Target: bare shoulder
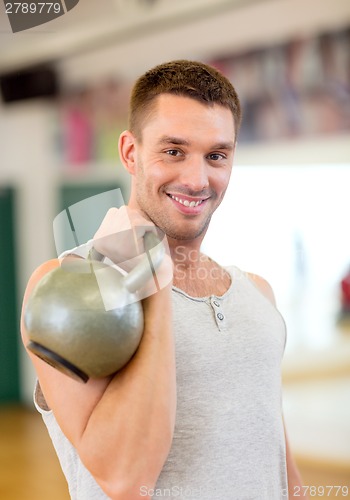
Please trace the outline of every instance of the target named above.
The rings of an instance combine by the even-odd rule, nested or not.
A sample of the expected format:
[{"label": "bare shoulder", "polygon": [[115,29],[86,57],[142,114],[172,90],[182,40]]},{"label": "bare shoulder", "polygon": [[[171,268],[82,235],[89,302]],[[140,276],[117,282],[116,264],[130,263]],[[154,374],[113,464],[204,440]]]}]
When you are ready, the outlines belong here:
[{"label": "bare shoulder", "polygon": [[272,288],[270,284],[262,277],[256,274],[247,272],[246,275],[267,299],[269,299],[271,303],[275,306],[276,306],[276,302],[274,293]]}]

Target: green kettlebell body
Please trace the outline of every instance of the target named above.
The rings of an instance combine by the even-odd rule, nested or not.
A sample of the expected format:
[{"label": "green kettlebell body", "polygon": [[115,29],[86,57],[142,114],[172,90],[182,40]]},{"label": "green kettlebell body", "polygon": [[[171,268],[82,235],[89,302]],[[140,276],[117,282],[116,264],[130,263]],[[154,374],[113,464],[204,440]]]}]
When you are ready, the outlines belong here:
[{"label": "green kettlebell body", "polygon": [[[129,292],[124,283],[124,276],[116,269],[101,262],[73,258],[72,261],[48,273],[36,286],[28,301],[24,315],[24,320],[30,341],[27,348],[48,363],[71,376],[85,382],[91,377],[96,378],[111,375],[124,366],[131,358],[139,345],[143,331],[143,312],[141,303],[136,300],[135,294]],[[106,308],[106,299],[109,304],[114,304],[113,308]]]}]

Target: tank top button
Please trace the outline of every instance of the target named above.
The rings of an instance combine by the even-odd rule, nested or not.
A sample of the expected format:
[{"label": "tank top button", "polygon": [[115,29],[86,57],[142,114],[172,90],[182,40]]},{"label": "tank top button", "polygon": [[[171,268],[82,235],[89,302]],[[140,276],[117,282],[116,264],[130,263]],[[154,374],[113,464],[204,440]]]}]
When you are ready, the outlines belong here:
[{"label": "tank top button", "polygon": [[216,307],[220,307],[220,303],[218,301],[214,300],[213,303]]},{"label": "tank top button", "polygon": [[221,313],[217,313],[217,317],[221,322],[224,318],[224,315]]}]

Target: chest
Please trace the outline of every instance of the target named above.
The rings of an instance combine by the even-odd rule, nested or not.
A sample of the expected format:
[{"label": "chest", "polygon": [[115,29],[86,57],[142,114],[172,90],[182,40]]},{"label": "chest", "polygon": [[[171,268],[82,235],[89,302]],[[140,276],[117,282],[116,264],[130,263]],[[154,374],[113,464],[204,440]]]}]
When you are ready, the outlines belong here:
[{"label": "chest", "polygon": [[[255,394],[254,401],[262,397],[262,401],[269,401],[279,393],[275,391],[280,381],[280,365],[285,343],[285,326],[282,318],[260,293],[249,287],[246,291],[237,279],[234,289],[223,297],[209,297],[205,299],[196,299],[188,297],[178,291],[173,293],[173,316],[177,366],[177,383],[181,399],[190,403],[197,394],[199,407],[206,401],[208,394],[217,402],[219,408],[225,408],[228,393],[237,395],[241,401],[245,401]],[[179,409],[182,403],[178,401]]]},{"label": "chest", "polygon": [[228,272],[217,264],[213,262],[205,262],[198,266],[180,267],[175,266],[173,284],[184,292],[193,297],[204,297],[212,295],[221,296],[228,290],[231,284],[231,278]]}]

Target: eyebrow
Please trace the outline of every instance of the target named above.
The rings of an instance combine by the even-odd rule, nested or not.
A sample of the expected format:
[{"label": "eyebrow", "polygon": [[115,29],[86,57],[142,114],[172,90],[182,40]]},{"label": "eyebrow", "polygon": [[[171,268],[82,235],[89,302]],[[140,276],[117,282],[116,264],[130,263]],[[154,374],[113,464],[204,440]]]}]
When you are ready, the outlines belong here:
[{"label": "eyebrow", "polygon": [[158,142],[160,144],[169,144],[182,145],[189,146],[190,144],[189,142],[184,139],[178,137],[172,136],[162,136]]},{"label": "eyebrow", "polygon": [[234,142],[228,141],[230,142],[221,142],[213,145],[211,149],[215,150],[218,149],[222,150],[222,149],[231,151],[234,150]]},{"label": "eyebrow", "polygon": [[[190,142],[182,138],[173,136],[162,136],[158,142],[161,146],[162,144],[169,145],[179,145],[190,146]],[[230,141],[226,142],[220,142],[213,145],[208,149],[214,150],[218,149],[223,150],[227,150],[231,151],[234,150],[234,143],[233,141]]]}]

